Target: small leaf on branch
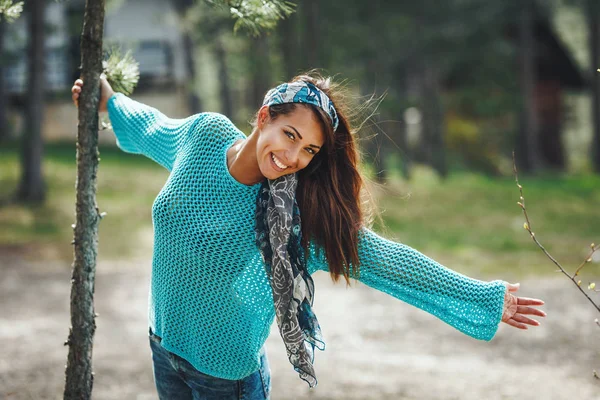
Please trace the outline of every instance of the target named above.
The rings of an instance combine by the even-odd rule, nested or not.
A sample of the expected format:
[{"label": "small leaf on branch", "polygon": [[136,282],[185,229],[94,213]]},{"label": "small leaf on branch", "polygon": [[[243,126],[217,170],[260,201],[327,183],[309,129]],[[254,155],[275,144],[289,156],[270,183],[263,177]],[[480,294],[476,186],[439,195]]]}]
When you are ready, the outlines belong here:
[{"label": "small leaf on branch", "polygon": [[523,204],[521,202],[517,202],[518,205],[522,208],[524,208]]},{"label": "small leaf on branch", "polygon": [[593,282],[589,284],[588,289],[590,290],[594,290],[595,288],[595,282]]},{"label": "small leaf on branch", "polygon": [[524,226],[524,229],[529,230],[529,227],[527,223],[525,222],[523,226]]},{"label": "small leaf on branch", "polygon": [[581,280],[578,280],[577,284],[580,286],[581,284]]}]

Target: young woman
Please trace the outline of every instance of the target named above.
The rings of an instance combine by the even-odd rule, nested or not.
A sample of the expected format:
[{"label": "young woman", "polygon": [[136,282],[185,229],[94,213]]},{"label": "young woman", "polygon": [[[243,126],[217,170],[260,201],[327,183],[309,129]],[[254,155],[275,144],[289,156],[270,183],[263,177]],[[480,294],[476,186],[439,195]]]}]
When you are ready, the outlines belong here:
[{"label": "young woman", "polygon": [[[291,364],[311,388],[317,384],[313,363],[315,346],[324,351],[319,325],[312,309],[314,290],[311,274],[318,270],[328,271],[335,283],[341,275],[349,285],[349,277],[425,310],[473,338],[490,341],[496,333],[500,321],[521,329],[540,323],[524,315],[546,316],[537,307],[544,301],[512,295],[520,287],[497,279],[489,283],[473,279],[452,271],[408,246],[383,239],[365,226],[359,198],[363,183],[357,167],[358,157],[347,114],[330,81],[319,76],[302,75],[269,91],[256,115],[252,133],[247,137],[225,116],[215,113],[202,113],[183,119],[170,119],[157,110],[113,91],[105,79],[101,80],[100,111],[107,111],[119,146],[123,151],[148,156],[171,172],[153,204],[154,247],[149,305],[149,332],[155,382],[160,399],[262,399],[270,397],[270,370],[263,346],[275,316]],[[71,91],[76,105],[83,81],[77,79]]]}]

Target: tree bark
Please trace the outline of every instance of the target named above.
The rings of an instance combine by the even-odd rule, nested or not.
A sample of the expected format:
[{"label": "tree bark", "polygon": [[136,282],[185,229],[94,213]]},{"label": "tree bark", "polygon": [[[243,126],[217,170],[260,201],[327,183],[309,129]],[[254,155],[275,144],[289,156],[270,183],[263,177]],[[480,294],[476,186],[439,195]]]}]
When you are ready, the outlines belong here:
[{"label": "tree bark", "polygon": [[0,21],[0,143],[9,139],[10,139],[8,122],[7,115],[7,111],[8,103],[6,94],[5,90],[4,75],[5,60],[4,53],[4,37],[5,35],[7,22],[6,22],[3,17]]},{"label": "tree bark", "polygon": [[424,138],[427,143],[427,156],[430,164],[442,178],[446,178],[448,174],[448,168],[446,160],[446,151],[444,139],[444,112],[441,95],[441,89],[439,79],[439,74],[435,66],[431,65],[426,65],[423,71],[424,89],[425,96],[424,97]]},{"label": "tree bark", "polygon": [[188,78],[191,85],[186,85],[188,100],[188,105],[190,113],[194,114],[202,112],[202,106],[200,98],[196,92],[196,87],[197,83],[196,80],[195,49],[194,42],[190,33],[186,31],[183,38],[185,64]]},{"label": "tree bark", "polygon": [[296,22],[295,13],[285,20],[279,22],[278,29],[279,27],[279,50],[282,56],[282,60],[284,72],[285,75],[282,80],[287,81],[291,80],[296,74],[297,62],[297,56],[296,51],[298,47],[298,43],[297,36],[295,32]]},{"label": "tree bark", "polygon": [[538,150],[538,135],[539,133],[535,92],[535,87],[537,80],[535,68],[536,52],[534,33],[534,4],[532,0],[523,0],[519,24],[519,32],[520,44],[519,49],[520,79],[523,103],[521,111],[521,118],[520,131],[517,136],[516,149],[517,147],[516,156],[520,171],[525,172],[534,172],[539,169],[540,164]]},{"label": "tree bark", "polygon": [[25,113],[26,117],[25,130],[22,141],[21,158],[22,175],[16,197],[17,201],[37,203],[41,203],[45,200],[46,188],[42,172],[43,140],[41,134],[43,116],[45,84],[44,73],[45,69],[44,32],[46,0],[32,0],[27,3],[28,9],[28,30],[29,34],[28,55],[28,66],[27,97]]},{"label": "tree bark", "polygon": [[[195,114],[203,111],[201,99],[196,92],[197,83],[196,80],[195,45],[192,34],[187,26],[184,26],[183,31],[183,39],[184,59],[188,79],[191,84],[186,86],[187,94],[187,100],[190,113]],[[189,9],[193,6],[194,2],[191,0],[172,0],[172,3],[175,8],[180,20],[183,21]]]},{"label": "tree bark", "polygon": [[218,33],[214,43],[215,55],[217,60],[219,75],[219,81],[221,96],[222,113],[228,117],[233,118],[233,107],[231,93],[230,82],[227,67],[226,53],[222,37]]},{"label": "tree bark", "polygon": [[305,0],[303,3],[303,12],[305,21],[304,30],[304,43],[305,61],[308,65],[304,67],[310,69],[316,68],[320,68],[320,43],[321,37],[319,34],[319,4],[317,0]]},{"label": "tree bark", "polygon": [[99,78],[102,71],[102,50],[105,0],[87,0],[85,10],[83,29],[81,39],[81,75],[84,83],[80,97],[78,115],[76,205],[76,224],[74,228],[74,259],[71,283],[71,326],[68,339],[66,343],[69,347],[64,398],[70,400],[90,399],[93,385],[92,359],[93,341],[96,325],[93,299],[98,236],[98,226],[101,216],[96,205],[96,179],[98,167],[98,128]]},{"label": "tree bark", "polygon": [[251,38],[250,54],[249,58],[251,61],[251,87],[250,94],[251,98],[250,105],[250,109],[258,109],[262,104],[263,99],[266,92],[270,87],[270,81],[269,72],[271,69],[267,39],[264,35],[257,38]]},{"label": "tree bark", "polygon": [[593,99],[592,103],[593,135],[591,155],[594,172],[600,174],[600,74],[597,70],[600,66],[600,4],[595,0],[588,0],[589,12],[590,40],[591,68],[592,78],[593,86],[592,84]]}]

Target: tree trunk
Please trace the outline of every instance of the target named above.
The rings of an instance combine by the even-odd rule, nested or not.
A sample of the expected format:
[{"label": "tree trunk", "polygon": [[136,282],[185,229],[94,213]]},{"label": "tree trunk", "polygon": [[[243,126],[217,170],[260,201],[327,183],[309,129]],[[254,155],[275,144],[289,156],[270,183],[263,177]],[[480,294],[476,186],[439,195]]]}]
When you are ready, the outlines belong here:
[{"label": "tree trunk", "polygon": [[217,34],[214,45],[216,60],[217,60],[219,77],[220,92],[221,96],[222,113],[230,118],[233,118],[233,107],[231,93],[230,82],[227,67],[226,53],[223,41],[223,37]]},{"label": "tree trunk", "polygon": [[4,54],[4,39],[6,28],[7,23],[3,17],[0,21],[0,143],[1,143],[10,139],[8,122],[7,115],[7,111],[8,103],[6,94],[5,89],[6,91],[4,80],[5,57]]},{"label": "tree trunk", "polygon": [[270,87],[270,83],[269,71],[271,70],[267,39],[263,35],[257,38],[250,38],[251,42],[249,59],[251,60],[251,89],[250,94],[251,98],[250,103],[250,109],[254,109],[257,110],[262,104],[263,99],[267,91]]},{"label": "tree trunk", "polygon": [[184,53],[186,69],[190,85],[186,85],[188,100],[188,105],[190,113],[195,114],[203,111],[201,101],[196,92],[197,83],[196,80],[195,49],[194,42],[189,32],[185,31],[183,39]]},{"label": "tree trunk", "polygon": [[321,37],[319,34],[319,4],[317,0],[305,0],[303,3],[303,13],[305,21],[304,28],[304,42],[305,62],[308,64],[304,68],[312,69],[321,67],[320,62],[320,45]]},{"label": "tree trunk", "polygon": [[21,156],[22,175],[19,187],[17,191],[17,201],[26,202],[41,203],[45,200],[46,188],[42,171],[43,143],[41,132],[43,116],[45,84],[44,73],[45,69],[44,32],[46,0],[31,0],[28,4],[28,30],[29,34],[28,55],[28,70],[27,91],[25,131],[23,136]]},{"label": "tree trunk", "polygon": [[74,233],[74,259],[71,283],[71,326],[67,343],[69,347],[64,398],[70,400],[90,399],[93,385],[92,359],[93,341],[96,325],[93,299],[98,235],[98,225],[101,217],[96,204],[96,181],[98,166],[98,124],[99,78],[102,71],[102,50],[105,0],[87,0],[85,9],[83,29],[81,39],[81,76],[84,83],[79,102],[79,118],[77,142],[76,222]]},{"label": "tree trunk", "polygon": [[279,22],[279,50],[282,56],[283,68],[285,75],[282,80],[287,81],[291,80],[296,75],[297,69],[297,56],[296,52],[298,48],[298,43],[297,36],[295,32],[296,20],[295,13],[285,20]]},{"label": "tree trunk", "polygon": [[593,137],[591,153],[593,168],[596,173],[600,174],[600,74],[597,70],[600,66],[600,5],[597,0],[589,0],[589,15],[590,37],[590,45],[593,97],[592,108],[593,128]]},{"label": "tree trunk", "polygon": [[424,132],[424,138],[427,143],[427,156],[429,163],[437,172],[442,178],[446,178],[448,174],[448,168],[446,160],[446,152],[444,138],[444,113],[441,95],[441,89],[439,81],[439,74],[432,62],[423,69],[424,91]]},{"label": "tree trunk", "polygon": [[[400,149],[402,175],[405,180],[410,180],[412,175],[412,164],[410,151],[407,138],[407,123],[403,112],[396,118],[393,119],[397,121],[394,125],[398,133],[397,136],[397,142]],[[396,90],[398,94],[396,97],[400,99],[405,99],[409,98],[409,94],[406,82],[406,78],[402,79],[397,79]]]},{"label": "tree trunk", "polygon": [[534,172],[539,169],[538,138],[538,125],[537,110],[535,94],[535,87],[537,80],[535,68],[536,56],[536,49],[534,35],[534,5],[532,0],[523,0],[519,24],[519,32],[520,44],[519,48],[520,78],[523,103],[521,111],[521,118],[520,131],[517,137],[516,148],[516,158],[519,165],[519,169],[524,172]]}]

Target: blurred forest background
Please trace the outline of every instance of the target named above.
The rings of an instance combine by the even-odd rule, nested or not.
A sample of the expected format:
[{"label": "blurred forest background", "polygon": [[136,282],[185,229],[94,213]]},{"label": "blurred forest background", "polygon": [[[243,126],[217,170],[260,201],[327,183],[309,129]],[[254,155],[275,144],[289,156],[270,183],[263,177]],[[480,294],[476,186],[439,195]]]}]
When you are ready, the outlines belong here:
[{"label": "blurred forest background", "polygon": [[[593,309],[562,278],[526,232],[513,172],[513,150],[533,230],[546,249],[572,272],[588,255],[591,243],[600,241],[600,29],[600,0],[297,1],[288,4],[293,13],[261,32],[232,19],[231,10],[208,1],[178,0],[108,0],[103,44],[131,51],[139,64],[140,82],[131,97],[154,107],[171,117],[185,117],[204,110],[225,113],[246,133],[267,89],[304,71],[318,69],[346,85],[356,104],[357,135],[370,188],[381,215],[375,229],[430,256],[446,266],[476,278],[522,281],[523,295],[547,300],[547,325],[527,333],[501,332],[492,343],[476,343],[422,312],[414,310],[379,292],[357,289],[352,297],[317,272],[317,306],[329,349],[319,356],[323,373],[319,391],[309,393],[291,370],[276,330],[269,339],[275,398],[379,399],[386,398],[486,399],[595,398],[597,386],[588,372],[599,365]],[[77,113],[69,91],[79,72],[84,0],[26,0],[22,15],[11,19],[3,7],[15,1],[0,0],[0,101],[0,341],[0,394],[10,398],[58,398],[62,384],[68,326],[68,302],[75,207]],[[110,130],[99,132],[101,159],[97,178],[99,211],[108,213],[100,222],[97,279],[98,330],[95,341],[96,398],[156,398],[147,346],[146,303],[153,244],[151,206],[169,173],[149,159],[120,151]],[[598,279],[599,251],[580,275],[585,285]],[[525,392],[505,383],[525,380],[536,389]],[[382,99],[373,115],[368,99]]]},{"label": "blurred forest background", "polygon": [[[521,226],[512,166],[513,149],[533,207],[539,209],[538,225],[551,235],[549,245],[574,260],[600,231],[597,207],[600,165],[600,73],[596,72],[600,57],[600,5],[594,0],[514,0],[495,2],[486,0],[330,2],[308,0],[289,5],[294,11],[270,30],[260,32],[244,27],[234,32],[230,9],[191,0],[108,0],[104,44],[131,51],[140,65],[140,81],[133,98],[154,106],[173,118],[204,111],[224,112],[245,132],[267,89],[313,67],[347,85],[357,106],[356,123],[363,123],[357,137],[385,225],[396,238],[435,252],[447,249],[446,257],[465,248],[495,252],[494,262],[520,250],[537,254],[525,232],[515,237],[514,227]],[[24,16],[9,24],[5,18],[0,25],[0,199],[0,245],[21,252],[25,247],[66,260],[70,258],[68,219],[72,216],[75,145],[77,115],[70,99],[70,87],[79,74],[79,44],[84,4],[83,0],[57,1],[33,0],[25,3]],[[119,257],[125,249],[122,238],[149,227],[150,202],[166,176],[145,160],[117,151],[113,134],[102,130],[99,204],[112,216],[103,221],[105,250]],[[122,177],[147,174],[153,177],[130,198],[118,190],[131,184]],[[373,108],[361,108],[371,96],[378,98],[385,94],[375,113],[368,118]],[[120,215],[129,215],[128,230],[123,230]]]}]

